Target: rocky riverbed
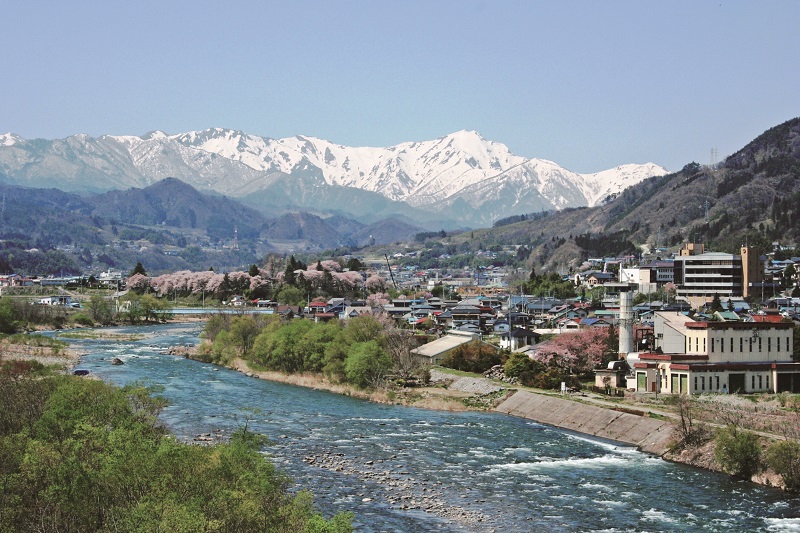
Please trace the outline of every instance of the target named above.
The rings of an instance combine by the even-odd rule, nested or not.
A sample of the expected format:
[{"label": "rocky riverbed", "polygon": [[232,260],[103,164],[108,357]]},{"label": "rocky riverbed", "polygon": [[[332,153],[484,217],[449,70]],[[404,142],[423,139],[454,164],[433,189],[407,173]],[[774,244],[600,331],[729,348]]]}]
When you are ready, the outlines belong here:
[{"label": "rocky riverbed", "polygon": [[[471,530],[496,531],[491,526],[491,519],[483,513],[467,509],[461,506],[451,504],[445,501],[441,492],[438,488],[442,482],[415,478],[408,471],[393,468],[390,463],[386,463],[382,460],[370,460],[358,463],[346,457],[344,453],[326,452],[319,454],[305,456],[303,461],[316,467],[357,477],[363,481],[374,483],[380,487],[381,491],[358,494],[365,503],[379,497],[384,499],[387,504],[393,508],[404,510],[420,510],[468,526]],[[485,527],[475,528],[480,525]],[[476,503],[482,503],[479,499]]]}]

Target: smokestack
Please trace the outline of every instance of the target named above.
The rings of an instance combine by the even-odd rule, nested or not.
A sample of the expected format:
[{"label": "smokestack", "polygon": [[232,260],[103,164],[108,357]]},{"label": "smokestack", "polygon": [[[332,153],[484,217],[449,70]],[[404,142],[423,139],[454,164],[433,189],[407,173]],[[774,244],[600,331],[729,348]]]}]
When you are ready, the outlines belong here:
[{"label": "smokestack", "polygon": [[630,287],[624,287],[620,289],[620,304],[619,327],[619,352],[620,358],[625,358],[627,354],[634,351],[633,332],[633,313],[632,304],[633,296]]}]

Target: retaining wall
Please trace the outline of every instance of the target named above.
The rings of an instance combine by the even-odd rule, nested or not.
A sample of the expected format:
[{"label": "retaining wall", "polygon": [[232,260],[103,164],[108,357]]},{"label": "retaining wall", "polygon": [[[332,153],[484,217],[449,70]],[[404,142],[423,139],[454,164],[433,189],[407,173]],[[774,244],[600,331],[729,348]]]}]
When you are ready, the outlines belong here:
[{"label": "retaining wall", "polygon": [[661,455],[666,452],[674,430],[672,422],[654,419],[556,397],[536,394],[524,391],[518,391],[494,409],[497,411],[566,429],[635,446],[645,452]]}]

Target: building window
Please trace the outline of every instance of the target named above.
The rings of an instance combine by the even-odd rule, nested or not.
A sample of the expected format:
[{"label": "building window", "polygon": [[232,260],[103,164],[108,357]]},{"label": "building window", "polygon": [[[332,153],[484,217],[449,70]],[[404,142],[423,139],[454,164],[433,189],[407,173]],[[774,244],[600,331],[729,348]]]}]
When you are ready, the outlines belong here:
[{"label": "building window", "polygon": [[695,340],[695,352],[699,352],[699,337],[696,337]]},{"label": "building window", "polygon": [[716,390],[719,390],[720,388],[720,380],[719,376],[715,376],[716,380]]},{"label": "building window", "polygon": [[743,353],[743,338],[740,337],[740,353]]},{"label": "building window", "polygon": [[762,350],[762,339],[760,336],[758,339],[758,351],[761,352]]},{"label": "building window", "polygon": [[703,341],[703,353],[706,353],[706,348],[707,350],[706,343],[706,339],[704,336]]},{"label": "building window", "polygon": [[768,353],[772,351],[771,342],[771,337],[768,337],[767,348]]},{"label": "building window", "polygon": [[767,374],[766,377],[766,388],[769,389],[770,387],[770,381],[769,374]]},{"label": "building window", "polygon": [[734,351],[734,340],[731,336],[730,341],[730,350],[732,354]]},{"label": "building window", "polygon": [[711,353],[714,353],[715,349],[715,340],[713,337],[711,340]]},{"label": "building window", "polygon": [[781,348],[780,347],[780,337],[776,337],[777,349],[777,350],[775,351],[780,352]]},{"label": "building window", "polygon": [[698,383],[698,377],[696,376],[694,376],[694,388],[695,392],[699,390]]},{"label": "building window", "polygon": [[700,378],[701,384],[701,388],[704,392],[705,390],[705,378],[704,376]]},{"label": "building window", "polygon": [[755,375],[752,375],[751,378],[751,391],[754,391],[755,389]]},{"label": "building window", "polygon": [[758,377],[759,390],[762,390],[763,388],[763,382],[762,384],[763,377],[764,376],[760,375]]}]

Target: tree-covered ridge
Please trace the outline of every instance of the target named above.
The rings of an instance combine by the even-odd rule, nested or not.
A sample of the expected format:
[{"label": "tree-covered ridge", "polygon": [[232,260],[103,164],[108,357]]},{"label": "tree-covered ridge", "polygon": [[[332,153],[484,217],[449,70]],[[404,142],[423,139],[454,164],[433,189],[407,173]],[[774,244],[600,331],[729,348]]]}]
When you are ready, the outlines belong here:
[{"label": "tree-covered ridge", "polygon": [[66,376],[43,378],[19,376],[19,364],[9,371],[5,365],[0,373],[0,531],[30,531],[73,532],[99,531],[140,532],[146,531],[209,532],[257,531],[294,532],[352,532],[349,514],[338,515],[327,521],[314,509],[309,492],[289,493],[289,479],[258,452],[260,438],[242,429],[228,443],[211,446],[193,446],[176,441],[161,428],[156,418],[164,403],[150,396],[144,388],[134,385],[120,389],[99,381]]}]

